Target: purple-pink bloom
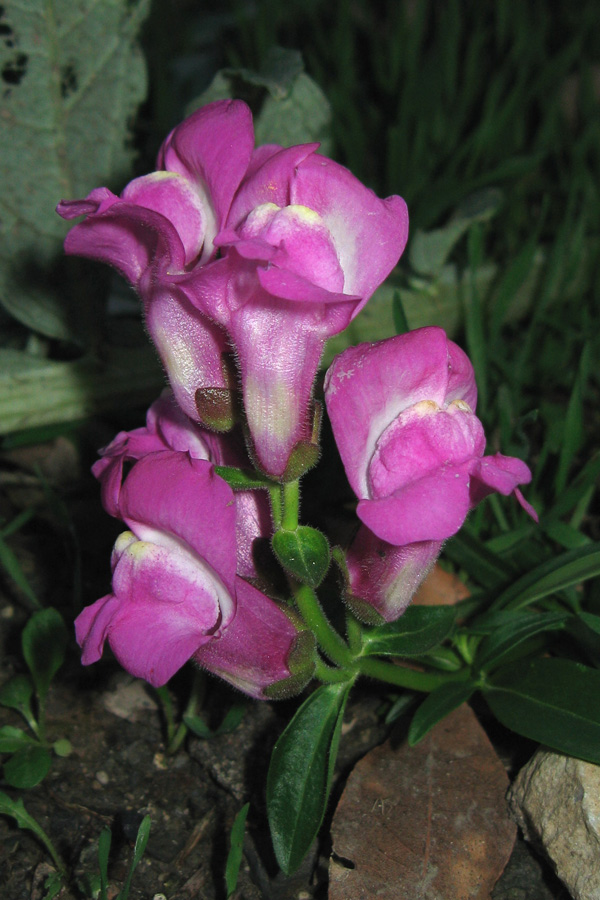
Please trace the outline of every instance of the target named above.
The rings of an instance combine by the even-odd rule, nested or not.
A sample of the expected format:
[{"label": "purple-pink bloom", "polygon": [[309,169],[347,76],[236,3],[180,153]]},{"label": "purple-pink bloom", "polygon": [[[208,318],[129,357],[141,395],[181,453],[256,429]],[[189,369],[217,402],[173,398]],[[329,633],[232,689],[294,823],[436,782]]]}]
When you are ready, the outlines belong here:
[{"label": "purple-pink bloom", "polygon": [[284,696],[301,690],[313,674],[314,640],[288,617],[275,602],[237,575],[240,558],[237,548],[236,518],[239,514],[233,492],[208,460],[194,458],[187,452],[157,449],[137,460],[117,492],[118,513],[130,529],[118,537],[112,554],[113,591],[82,611],[75,623],[84,665],[100,659],[106,639],[124,669],[160,687],[190,658],[254,697]]},{"label": "purple-pink bloom", "polygon": [[189,297],[206,315],[223,326],[234,346],[241,375],[245,411],[257,465],[270,475],[285,480],[301,471],[306,449],[314,445],[313,384],[326,339],[344,329],[394,267],[405,246],[408,230],[406,203],[397,195],[382,201],[344,167],[316,153],[317,145],[305,145],[284,149],[274,146],[257,148],[230,210],[225,228],[214,238],[224,257],[192,274],[187,286]]},{"label": "purple-pink bloom", "polygon": [[427,327],[374,344],[363,344],[346,350],[335,359],[325,378],[325,398],[335,438],[351,486],[359,499],[357,513],[362,522],[379,538],[395,547],[422,541],[444,541],[459,530],[471,508],[490,492],[513,493],[525,509],[537,520],[534,509],[524,500],[517,486],[531,481],[530,469],[520,460],[498,454],[484,457],[485,437],[482,426],[475,414],[477,396],[473,369],[465,353],[437,327]]},{"label": "purple-pink bloom", "polygon": [[[128,432],[120,432],[111,443],[100,451],[101,458],[93,465],[92,470],[101,483],[103,506],[109,514],[121,519],[119,500],[125,462],[132,462],[152,453],[169,450],[189,453],[192,458],[208,460],[216,465],[248,468],[250,464],[241,434],[235,430],[226,435],[211,432],[191,421],[177,404],[171,390],[165,389],[159,399],[152,404],[147,413],[145,426]],[[270,536],[272,528],[269,502],[265,491],[236,491],[237,574],[250,579],[256,575],[253,557],[253,544],[256,538]]]},{"label": "purple-pink bloom", "polygon": [[202,646],[193,656],[195,662],[256,699],[283,699],[298,693],[307,683],[314,671],[314,638],[311,632],[299,629],[288,613],[274,603],[269,597],[241,578],[237,578],[237,611],[233,622],[218,638]]},{"label": "purple-pink bloom", "polygon": [[190,417],[197,420],[196,391],[219,389],[225,398],[230,388],[229,375],[223,356],[229,349],[227,337],[219,326],[205,316],[190,301],[181,283],[195,267],[204,265],[217,254],[213,240],[225,223],[233,197],[248,167],[254,142],[251,113],[242,101],[218,101],[197,111],[176,128],[166,139],[158,155],[157,171],[132,181],[118,198],[106,188],[94,189],[85,200],[62,201],[56,209],[64,219],[87,216],[69,232],[65,241],[65,252],[109,263],[121,272],[137,290],[143,302],[146,324],[159,353],[178,402]]},{"label": "purple-pink bloom", "polygon": [[440,552],[442,541],[421,541],[400,546],[390,544],[380,539],[367,526],[361,525],[346,554],[346,562],[348,581],[346,593],[346,602],[358,618],[370,624],[380,624],[382,619],[387,622],[394,621],[405,611],[421,583],[431,570]]},{"label": "purple-pink bloom", "polygon": [[231,489],[217,474],[209,461],[193,459],[187,454],[170,451],[149,454],[134,464],[120,491],[119,512],[129,529],[118,538],[112,556],[113,581],[112,592],[84,610],[76,620],[76,637],[83,651],[82,662],[87,665],[99,660],[106,639],[121,665],[134,675],[145,679],[155,686],[163,685],[201,646],[222,633],[233,620],[236,610],[236,566],[235,505]]}]

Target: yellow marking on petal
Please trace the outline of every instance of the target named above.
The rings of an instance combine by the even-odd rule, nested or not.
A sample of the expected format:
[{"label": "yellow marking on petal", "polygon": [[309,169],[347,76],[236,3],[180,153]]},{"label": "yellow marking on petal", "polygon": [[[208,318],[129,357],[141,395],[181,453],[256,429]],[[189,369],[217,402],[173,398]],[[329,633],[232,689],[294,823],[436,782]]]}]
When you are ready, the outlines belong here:
[{"label": "yellow marking on petal", "polygon": [[132,544],[138,540],[134,534],[130,531],[125,531],[118,536],[115,542],[114,548],[114,552],[120,555]]},{"label": "yellow marking on petal", "polygon": [[463,400],[458,399],[451,402],[448,407],[448,411],[458,410],[471,413],[472,411],[471,407]]},{"label": "yellow marking on petal", "polygon": [[317,211],[302,205],[294,205],[296,204],[286,207],[286,212],[306,223],[311,225],[319,223],[322,221],[321,217]]},{"label": "yellow marking on petal", "polygon": [[434,400],[424,400],[418,402],[411,407],[410,411],[418,416],[425,416],[434,414],[441,410],[439,406]]}]

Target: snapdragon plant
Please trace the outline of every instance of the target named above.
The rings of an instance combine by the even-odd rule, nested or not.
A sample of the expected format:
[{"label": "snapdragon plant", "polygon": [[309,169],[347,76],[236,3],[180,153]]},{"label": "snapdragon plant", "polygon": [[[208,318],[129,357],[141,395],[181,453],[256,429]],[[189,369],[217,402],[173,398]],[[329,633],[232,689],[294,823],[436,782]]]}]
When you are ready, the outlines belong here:
[{"label": "snapdragon plant", "polygon": [[[408,211],[400,196],[380,199],[345,168],[318,153],[318,144],[255,147],[250,111],[242,101],[217,101],[199,109],[169,134],[159,152],[156,171],[132,181],[119,196],[99,187],[83,199],[62,201],[57,210],[66,219],[84,218],[66,236],[65,251],[113,264],[130,282],[142,300],[147,329],[161,358],[170,385],[148,411],[145,427],[116,435],[94,467],[107,511],[126,524],[112,551],[112,591],[81,612],[74,627],[86,666],[100,659],[106,640],[125,669],[160,689],[189,660],[258,700],[286,699],[312,687],[275,745],[267,782],[268,815],[277,860],[286,873],[298,867],[320,827],[331,786],[344,712],[352,686],[362,676],[426,698],[416,711],[408,737],[413,744],[447,713],[479,691],[501,722],[519,732],[568,753],[599,761],[600,717],[595,702],[599,671],[555,650],[555,636],[566,631],[588,645],[600,629],[600,618],[582,610],[572,586],[600,571],[600,548],[588,544],[527,570],[505,568],[501,559],[472,540],[469,550],[484,573],[481,592],[455,607],[420,607],[410,602],[447,542],[452,542],[472,510],[488,495],[512,496],[527,529],[536,528],[537,513],[520,489],[532,480],[525,461],[499,453],[487,454],[472,361],[440,328],[431,326],[343,350],[326,372],[322,401],[315,396],[315,383],[326,340],[346,329],[395,266],[408,240]],[[319,461],[321,420],[326,412],[355,503],[352,537],[344,543],[301,520],[303,476]]]}]

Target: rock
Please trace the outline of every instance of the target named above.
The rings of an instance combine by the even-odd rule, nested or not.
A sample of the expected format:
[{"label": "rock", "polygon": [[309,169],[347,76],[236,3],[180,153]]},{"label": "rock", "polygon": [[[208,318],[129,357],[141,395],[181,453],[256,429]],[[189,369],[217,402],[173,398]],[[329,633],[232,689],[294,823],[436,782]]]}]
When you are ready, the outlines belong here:
[{"label": "rock", "polygon": [[329,900],[398,900],[489,900],[491,891],[511,855],[516,830],[509,817],[504,798],[509,779],[472,710],[465,704],[439,723],[418,746],[397,745],[393,738],[369,753],[352,771],[334,817],[332,827],[333,854],[330,865]]},{"label": "rock", "polygon": [[557,873],[575,900],[597,900],[600,896],[600,766],[549,751],[538,750],[528,764],[521,770],[509,792],[510,807],[525,836],[549,857]]}]

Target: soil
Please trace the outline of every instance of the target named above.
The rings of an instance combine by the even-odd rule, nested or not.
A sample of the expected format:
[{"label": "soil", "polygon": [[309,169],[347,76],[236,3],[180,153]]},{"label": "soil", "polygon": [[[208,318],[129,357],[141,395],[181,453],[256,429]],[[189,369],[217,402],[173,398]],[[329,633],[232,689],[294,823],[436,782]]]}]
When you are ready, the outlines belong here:
[{"label": "soil", "polygon": [[[298,873],[287,879],[277,872],[266,824],[263,792],[271,747],[297,703],[248,703],[243,719],[236,731],[206,740],[189,737],[180,752],[166,756],[164,723],[155,693],[124,674],[107,652],[101,662],[87,669],[80,666],[78,650],[72,639],[65,664],[56,677],[48,697],[47,724],[50,740],[67,737],[74,751],[65,758],[54,757],[51,770],[39,786],[20,792],[1,782],[0,789],[15,799],[22,797],[26,808],[51,838],[72,873],[71,885],[58,895],[59,900],[82,900],[86,879],[98,874],[98,838],[105,825],[112,829],[109,900],[114,900],[125,881],[138,828],[146,813],[152,821],[149,843],[135,874],[129,896],[135,900],[226,900],[224,875],[232,821],[246,800],[251,802],[237,893],[238,900],[326,900],[329,850],[327,820],[320,839]],[[95,425],[76,446],[64,437],[35,450],[12,451],[0,461],[0,519],[6,523],[23,509],[35,505],[36,515],[8,541],[30,583],[44,606],[56,606],[69,624],[78,610],[107,592],[110,548],[121,527],[102,512],[96,483],[87,475],[88,449],[106,442],[103,427]],[[13,820],[0,815],[1,900],[44,900],[44,882],[52,870],[50,855],[31,833],[17,829]],[[347,714],[331,810],[354,763],[390,732],[381,722],[379,696],[368,684],[357,691]],[[567,900],[568,894],[522,842],[517,843],[513,857],[493,895],[494,900]],[[20,650],[20,634],[33,605],[3,570],[0,574],[0,684],[26,669]],[[241,696],[211,679],[205,717],[216,728],[228,708]],[[497,728],[491,735],[509,769],[525,750]],[[185,670],[171,684],[175,707],[184,708],[191,674]],[[16,711],[0,707],[0,725],[23,726]],[[33,465],[40,465],[45,474],[41,480]]]}]

